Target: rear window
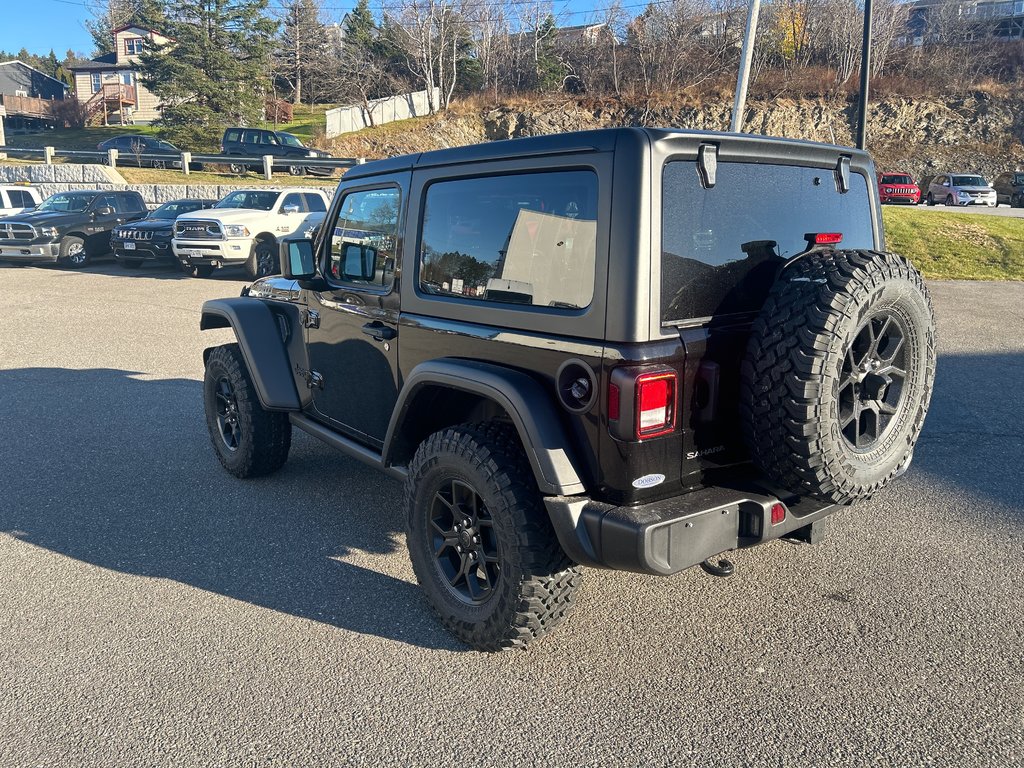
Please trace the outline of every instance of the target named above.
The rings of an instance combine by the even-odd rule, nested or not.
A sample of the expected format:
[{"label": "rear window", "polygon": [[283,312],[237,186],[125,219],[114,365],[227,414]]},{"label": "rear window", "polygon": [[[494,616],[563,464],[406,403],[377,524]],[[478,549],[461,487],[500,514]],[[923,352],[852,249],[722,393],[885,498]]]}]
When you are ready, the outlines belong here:
[{"label": "rear window", "polygon": [[844,248],[874,248],[874,237],[867,179],[861,174],[851,173],[851,190],[840,195],[833,171],[826,169],[747,163],[719,163],[715,186],[707,190],[701,186],[695,161],[666,162],[663,179],[662,228],[662,322],[672,322],[759,310],[782,262],[807,249],[807,233],[842,232]]},{"label": "rear window", "polygon": [[225,142],[239,142],[241,138],[241,131],[236,129],[231,129],[226,132],[224,139]]},{"label": "rear window", "polygon": [[520,174],[434,182],[426,192],[419,279],[422,292],[486,301],[572,309],[587,307],[593,299],[596,249],[598,182],[594,171],[576,170]]}]

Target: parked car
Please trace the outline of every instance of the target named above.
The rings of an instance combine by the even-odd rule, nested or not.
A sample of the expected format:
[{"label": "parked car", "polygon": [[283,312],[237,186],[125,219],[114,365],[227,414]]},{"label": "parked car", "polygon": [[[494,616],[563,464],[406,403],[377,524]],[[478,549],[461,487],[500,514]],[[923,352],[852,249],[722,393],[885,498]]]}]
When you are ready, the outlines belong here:
[{"label": "parked car", "polygon": [[[97,149],[104,152],[113,149],[118,150],[118,164],[134,164],[139,167],[164,168],[181,168],[181,150],[171,143],[150,136],[134,135],[124,135],[105,140],[97,145]],[[189,170],[203,170],[202,163],[192,162]]]},{"label": "parked car", "polygon": [[884,204],[895,203],[915,205],[919,203],[921,195],[921,190],[909,173],[882,173],[877,176],[880,201]]},{"label": "parked car", "polygon": [[982,176],[974,174],[940,174],[931,179],[926,198],[927,205],[934,205],[939,201],[948,206],[984,205],[991,207],[996,206],[996,192]]},{"label": "parked car", "polygon": [[1004,203],[1012,207],[1024,207],[1024,172],[1015,171],[1000,174],[993,183],[993,187],[996,191],[997,203]]},{"label": "parked car", "polygon": [[165,203],[151,212],[143,219],[115,228],[111,234],[111,248],[116,260],[128,269],[138,268],[145,261],[151,261],[175,264],[176,260],[171,247],[174,223],[177,217],[183,214],[213,207],[218,201],[207,199],[183,199]]},{"label": "parked car", "polygon": [[24,263],[55,262],[73,268],[85,266],[91,259],[110,253],[110,231],[119,225],[144,218],[148,212],[145,203],[139,192],[123,191],[90,190],[53,194],[31,211],[0,220],[0,260]]},{"label": "parked car", "polygon": [[204,278],[221,266],[243,265],[251,279],[278,271],[278,242],[281,237],[297,233],[311,233],[324,219],[329,202],[325,193],[320,189],[291,188],[284,190],[258,188],[231,192],[211,209],[181,215],[175,223],[172,245],[173,253],[185,271]]},{"label": "parked car", "polygon": [[[334,174],[334,168],[318,168],[305,166],[298,162],[303,158],[331,158],[330,153],[305,147],[299,139],[290,133],[265,129],[235,127],[226,129],[222,141],[222,154],[258,158],[268,155],[296,162],[288,165],[289,173],[294,176],[310,175],[327,177]],[[248,167],[245,163],[231,163],[230,168],[232,173],[244,173]]]},{"label": "parked car", "polygon": [[[727,577],[735,567],[719,554],[781,539],[818,542],[826,518],[872,496],[907,469],[927,411],[936,365],[934,320],[924,280],[908,260],[887,250],[876,203],[874,166],[866,153],[848,148],[733,134],[622,128],[501,141],[368,163],[346,172],[317,240],[289,237],[281,244],[281,275],[259,279],[238,297],[206,301],[199,328],[232,328],[239,342],[205,349],[204,405],[211,442],[225,470],[240,478],[269,475],[286,463],[294,426],[405,483],[401,517],[414,574],[442,623],[470,647],[487,651],[523,647],[552,630],[572,609],[583,565],[667,576],[694,566]],[[747,580],[752,589],[796,581],[787,573]],[[345,485],[309,475],[311,480],[344,504]]]},{"label": "parked car", "polygon": [[0,218],[5,218],[19,214],[32,209],[40,203],[41,197],[37,189],[27,186],[13,185],[15,186],[0,186]]}]

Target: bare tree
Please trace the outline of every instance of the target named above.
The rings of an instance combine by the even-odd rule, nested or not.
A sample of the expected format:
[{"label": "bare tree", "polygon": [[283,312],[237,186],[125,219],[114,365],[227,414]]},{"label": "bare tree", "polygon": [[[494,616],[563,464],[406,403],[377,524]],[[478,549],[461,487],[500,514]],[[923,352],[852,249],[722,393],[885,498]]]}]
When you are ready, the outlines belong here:
[{"label": "bare tree", "polygon": [[[459,62],[468,55],[469,25],[465,11],[466,0],[397,0],[392,9],[394,27],[399,31],[408,69],[426,91],[430,110],[447,109],[455,89]],[[434,96],[437,88],[439,99]]]}]

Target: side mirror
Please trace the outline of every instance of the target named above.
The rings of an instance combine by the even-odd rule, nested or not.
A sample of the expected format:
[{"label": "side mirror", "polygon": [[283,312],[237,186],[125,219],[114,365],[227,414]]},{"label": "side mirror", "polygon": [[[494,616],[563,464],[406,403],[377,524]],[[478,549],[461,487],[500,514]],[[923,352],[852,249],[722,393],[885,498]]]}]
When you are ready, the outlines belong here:
[{"label": "side mirror", "polygon": [[282,213],[287,214],[298,213],[300,209],[297,204],[287,204],[282,206],[281,211]]},{"label": "side mirror", "polygon": [[96,209],[95,214],[99,216],[109,216],[115,213],[114,209],[108,206],[104,206]]},{"label": "side mirror", "polygon": [[368,281],[372,281],[375,275],[377,256],[377,250],[371,246],[349,243],[345,243],[342,247],[341,259],[342,265],[342,279]]},{"label": "side mirror", "polygon": [[312,240],[301,238],[286,238],[281,242],[280,253],[281,273],[286,278],[294,280],[313,280],[316,275],[316,264],[313,244]]}]

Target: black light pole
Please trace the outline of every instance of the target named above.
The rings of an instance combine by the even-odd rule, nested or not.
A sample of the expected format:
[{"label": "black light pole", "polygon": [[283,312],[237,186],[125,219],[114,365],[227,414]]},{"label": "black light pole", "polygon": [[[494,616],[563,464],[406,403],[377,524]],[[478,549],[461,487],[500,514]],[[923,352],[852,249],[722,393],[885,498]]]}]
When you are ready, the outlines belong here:
[{"label": "black light pole", "polygon": [[865,0],[860,89],[860,97],[859,120],[856,141],[856,147],[862,150],[866,148],[869,90],[869,83],[871,67],[872,4],[872,0]]}]

